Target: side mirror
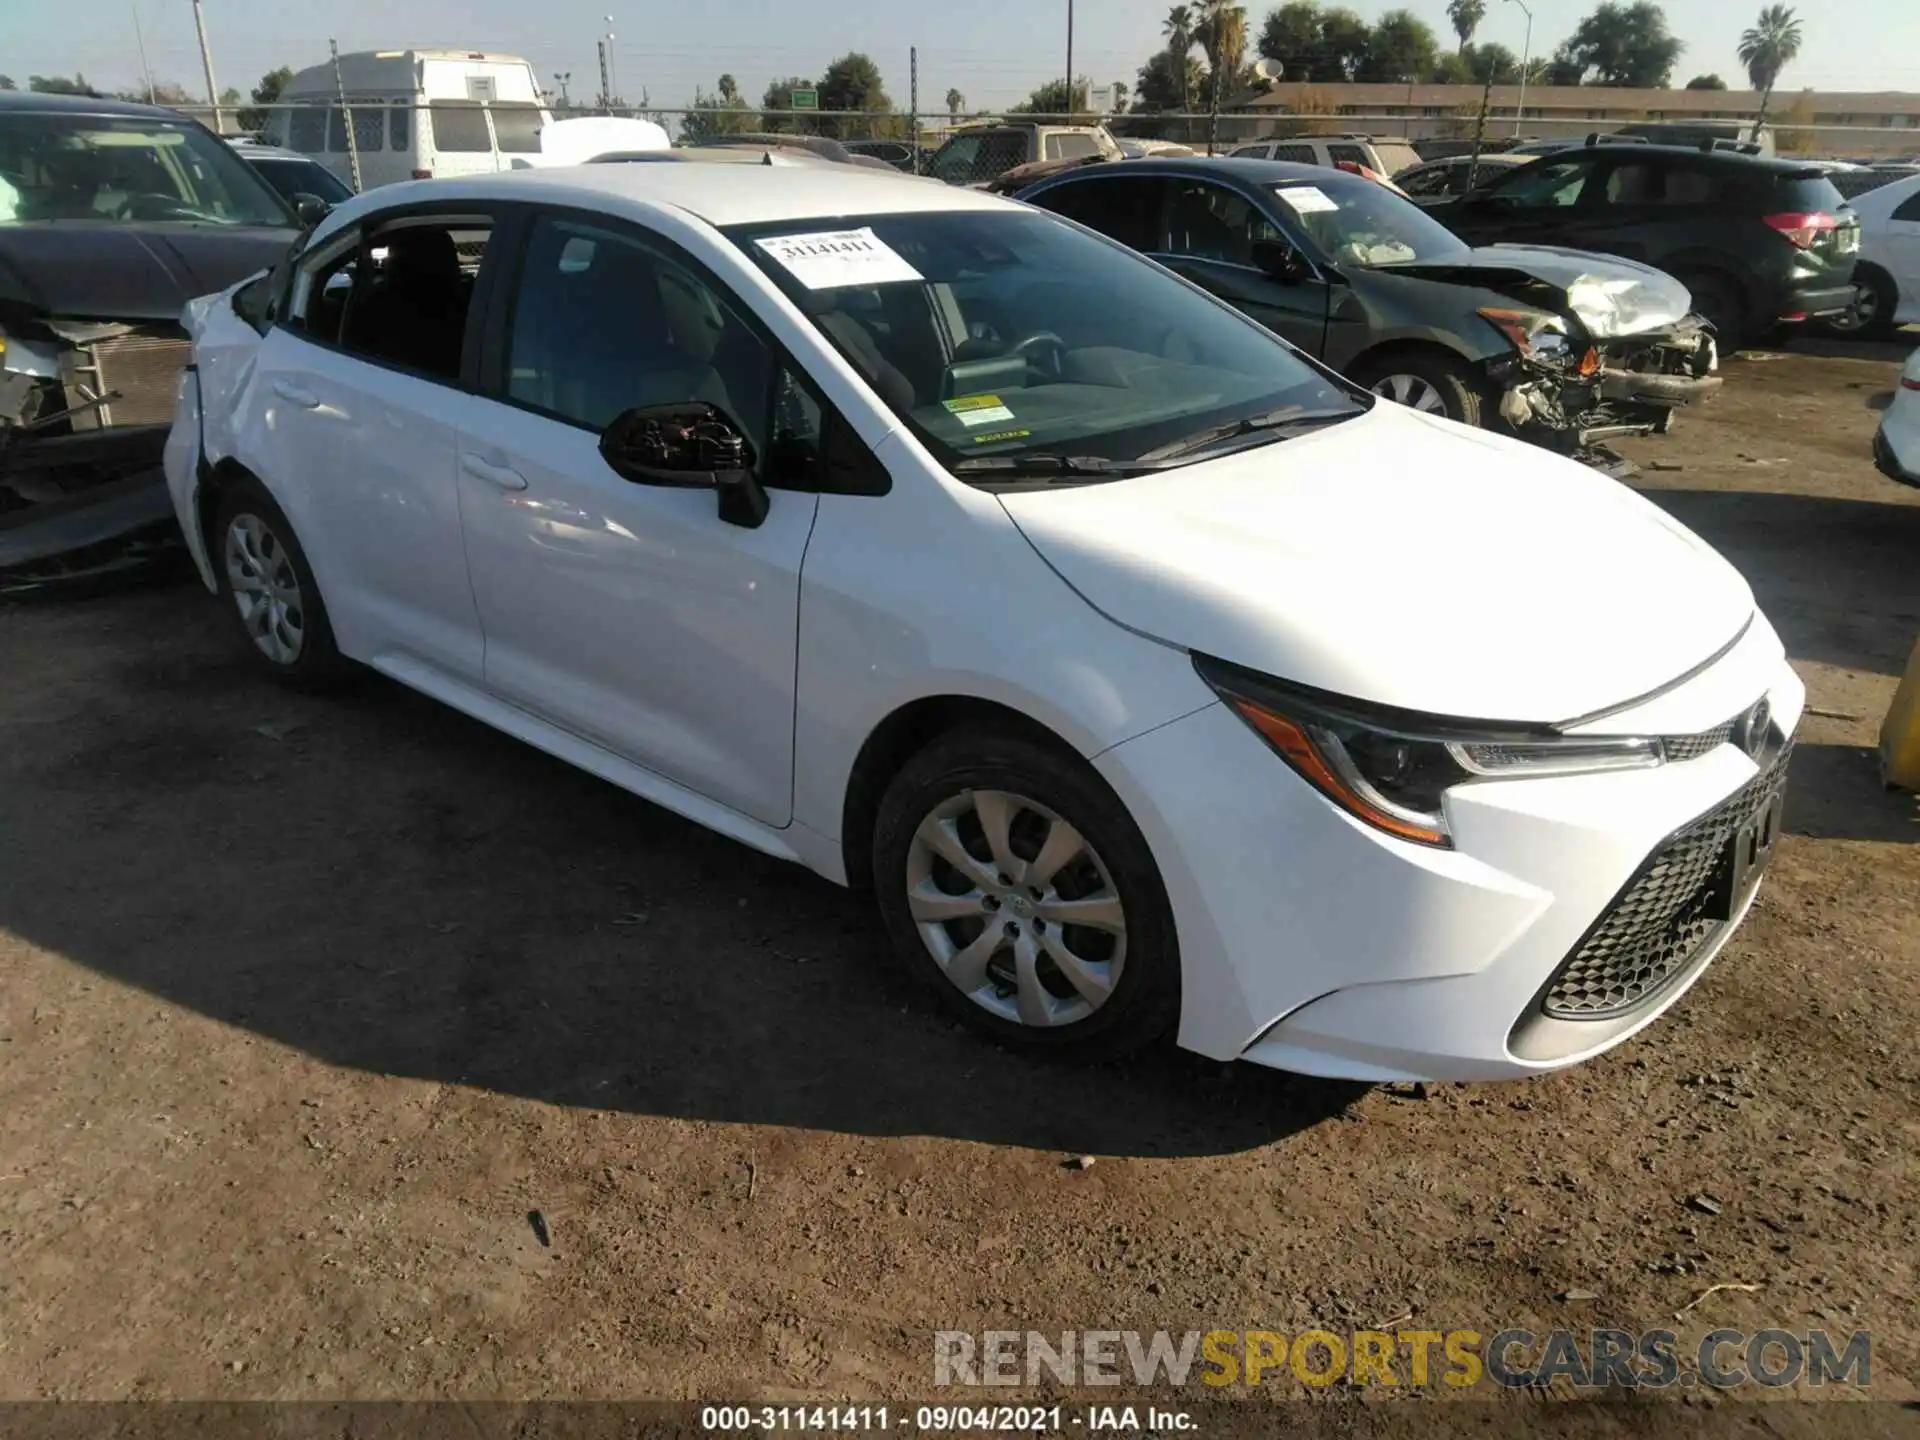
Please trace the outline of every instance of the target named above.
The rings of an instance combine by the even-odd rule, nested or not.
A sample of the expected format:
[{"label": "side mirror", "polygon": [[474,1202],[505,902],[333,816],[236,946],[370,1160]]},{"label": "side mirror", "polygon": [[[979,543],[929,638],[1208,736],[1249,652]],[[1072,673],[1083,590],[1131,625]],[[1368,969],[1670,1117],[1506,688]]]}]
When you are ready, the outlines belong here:
[{"label": "side mirror", "polygon": [[603,430],[598,449],[613,472],[634,483],[683,488],[709,488],[718,492],[721,519],[746,528],[758,528],[770,509],[767,494],[752,471],[756,458],[751,444],[737,423],[720,408],[699,401],[632,408],[620,414]]},{"label": "side mirror", "polygon": [[301,192],[294,195],[293,204],[296,214],[303,225],[310,228],[328,215],[333,207],[328,201],[310,193]]},{"label": "side mirror", "polygon": [[1252,245],[1252,260],[1255,266],[1271,278],[1283,284],[1300,284],[1311,276],[1311,269],[1305,257],[1296,248],[1282,240],[1259,240]]}]

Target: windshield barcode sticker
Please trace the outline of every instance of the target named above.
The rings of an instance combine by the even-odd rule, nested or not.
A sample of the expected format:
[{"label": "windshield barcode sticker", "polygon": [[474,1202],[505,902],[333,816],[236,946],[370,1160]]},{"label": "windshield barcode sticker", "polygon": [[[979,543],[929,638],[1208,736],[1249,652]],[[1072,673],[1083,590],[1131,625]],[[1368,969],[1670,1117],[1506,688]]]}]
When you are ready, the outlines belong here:
[{"label": "windshield barcode sticker", "polygon": [[810,290],[921,281],[923,277],[869,228],[757,238],[756,244]]},{"label": "windshield barcode sticker", "polygon": [[1015,419],[1014,412],[1006,406],[998,395],[974,395],[944,402],[944,407],[967,428],[1006,422]]},{"label": "windshield barcode sticker", "polygon": [[1276,194],[1297,213],[1302,214],[1336,211],[1339,205],[1317,187],[1309,185],[1292,185],[1276,188]]}]

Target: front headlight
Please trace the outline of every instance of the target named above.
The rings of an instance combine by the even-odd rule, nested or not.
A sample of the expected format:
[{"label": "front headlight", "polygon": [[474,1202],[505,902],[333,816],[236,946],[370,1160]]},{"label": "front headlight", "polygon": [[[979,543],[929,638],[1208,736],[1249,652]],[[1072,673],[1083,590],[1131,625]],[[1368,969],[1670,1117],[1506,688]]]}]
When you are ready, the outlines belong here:
[{"label": "front headlight", "polygon": [[1560,317],[1541,311],[1495,307],[1482,307],[1478,314],[1510,340],[1523,357],[1546,361],[1563,359],[1569,351],[1569,340]]},{"label": "front headlight", "polygon": [[1224,702],[1307,782],[1359,820],[1401,838],[1444,848],[1452,845],[1444,807],[1445,792],[1460,784],[1498,779],[1648,768],[1664,763],[1660,739],[1567,737],[1542,727],[1478,725],[1368,705],[1291,686],[1223,662],[1195,654],[1195,669]]}]

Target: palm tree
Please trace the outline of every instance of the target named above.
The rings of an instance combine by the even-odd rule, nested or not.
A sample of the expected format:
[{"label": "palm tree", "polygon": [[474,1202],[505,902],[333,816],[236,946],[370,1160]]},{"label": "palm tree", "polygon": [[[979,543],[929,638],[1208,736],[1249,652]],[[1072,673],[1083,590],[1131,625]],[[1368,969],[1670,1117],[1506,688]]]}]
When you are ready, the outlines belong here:
[{"label": "palm tree", "polygon": [[1486,14],[1486,0],[1449,0],[1447,11],[1451,24],[1459,38],[1459,52],[1464,56],[1464,50]]},{"label": "palm tree", "polygon": [[1758,113],[1750,139],[1758,140],[1772,92],[1781,73],[1798,55],[1801,44],[1801,26],[1792,7],[1773,3],[1761,11],[1756,26],[1743,32],[1737,51],[1738,57],[1745,66],[1753,88],[1763,92]]},{"label": "palm tree", "polygon": [[1199,20],[1195,27],[1195,38],[1207,55],[1210,73],[1208,153],[1212,153],[1216,147],[1223,86],[1227,77],[1238,75],[1244,59],[1247,39],[1247,22],[1245,8],[1228,0],[1200,0]]},{"label": "palm tree", "polygon": [[950,121],[956,121],[960,112],[965,108],[966,100],[964,95],[956,88],[950,88],[946,94],[945,99],[948,110]]},{"label": "palm tree", "polygon": [[[1163,33],[1167,42],[1167,51],[1172,72],[1178,79],[1180,90],[1180,110],[1184,116],[1191,108],[1191,97],[1188,90],[1188,61],[1194,42],[1194,19],[1191,7],[1186,4],[1172,6],[1163,25]],[[1183,127],[1191,123],[1183,119]]]}]

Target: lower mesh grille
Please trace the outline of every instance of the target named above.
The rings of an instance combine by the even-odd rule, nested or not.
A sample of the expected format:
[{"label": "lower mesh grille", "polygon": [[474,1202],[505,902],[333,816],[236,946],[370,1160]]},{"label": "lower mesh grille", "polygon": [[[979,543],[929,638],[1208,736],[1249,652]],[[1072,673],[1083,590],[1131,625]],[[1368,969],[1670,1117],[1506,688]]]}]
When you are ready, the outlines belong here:
[{"label": "lower mesh grille", "polygon": [[1754,813],[1784,786],[1791,749],[1790,745],[1745,787],[1673,836],[1647,863],[1554,976],[1542,996],[1543,1012],[1557,1019],[1601,1020],[1634,1008],[1675,977],[1725,922],[1706,914],[1729,842]]},{"label": "lower mesh grille", "polygon": [[98,423],[104,427],[169,423],[173,417],[179,374],[190,359],[190,342],[178,336],[126,335],[96,343],[91,348],[98,394],[118,392],[118,396],[100,409]]}]

